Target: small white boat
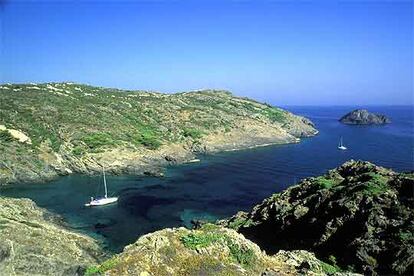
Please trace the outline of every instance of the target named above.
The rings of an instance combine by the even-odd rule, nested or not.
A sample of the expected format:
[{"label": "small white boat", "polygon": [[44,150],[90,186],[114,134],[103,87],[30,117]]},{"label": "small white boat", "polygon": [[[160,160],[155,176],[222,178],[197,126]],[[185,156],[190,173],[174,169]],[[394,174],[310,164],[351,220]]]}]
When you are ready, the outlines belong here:
[{"label": "small white boat", "polygon": [[338,146],[338,149],[341,150],[347,150],[347,146],[346,148],[343,144],[343,140],[341,136],[340,142]]},{"label": "small white boat", "polygon": [[104,167],[103,170],[103,177],[105,190],[105,194],[104,197],[96,198],[95,200],[92,196],[90,202],[85,204],[85,206],[89,207],[90,206],[100,206],[109,204],[114,203],[118,201],[118,197],[108,197],[107,192],[107,187],[105,174]]}]

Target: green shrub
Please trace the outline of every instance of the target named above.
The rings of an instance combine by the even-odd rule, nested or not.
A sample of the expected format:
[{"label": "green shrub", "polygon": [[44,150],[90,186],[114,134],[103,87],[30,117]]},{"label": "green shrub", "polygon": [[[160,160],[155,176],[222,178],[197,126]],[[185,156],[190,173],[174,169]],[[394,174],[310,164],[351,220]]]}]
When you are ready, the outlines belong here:
[{"label": "green shrub", "polygon": [[215,242],[219,241],[219,240],[224,238],[224,236],[216,233],[205,233],[201,232],[203,233],[191,233],[180,238],[181,241],[186,248],[195,249],[206,247],[210,245]]},{"label": "green shrub", "polygon": [[81,146],[77,146],[73,148],[72,153],[76,156],[80,156],[84,154],[85,152],[85,151]]},{"label": "green shrub", "polygon": [[336,273],[342,271],[339,268],[339,267],[332,265],[329,264],[321,261],[321,267],[322,271],[328,275],[332,275]]},{"label": "green shrub", "polygon": [[153,133],[149,132],[144,132],[137,136],[136,141],[137,143],[141,144],[150,149],[158,149],[162,144],[160,141]]},{"label": "green shrub", "polygon": [[321,177],[316,177],[315,180],[316,186],[317,184],[320,189],[329,189],[333,187],[336,183],[335,184],[335,180],[331,179],[328,179],[323,176],[319,176]]},{"label": "green shrub", "polygon": [[277,108],[269,107],[262,110],[262,114],[268,118],[269,118],[270,121],[275,122],[279,122],[281,123],[285,121],[286,119],[286,117],[283,111]]},{"label": "green shrub", "polygon": [[114,145],[115,143],[110,134],[102,132],[103,133],[93,133],[83,137],[82,141],[91,149],[96,149],[105,146],[110,145]]},{"label": "green shrub", "polygon": [[196,140],[201,138],[204,134],[203,132],[197,129],[193,128],[186,128],[183,130],[183,134],[185,137],[189,137]]},{"label": "green shrub", "polygon": [[230,251],[232,258],[244,267],[251,267],[255,261],[256,257],[252,249],[242,247],[235,243],[234,243],[229,239],[227,239],[227,245]]},{"label": "green shrub", "polygon": [[88,267],[84,275],[87,276],[99,275],[103,275],[104,273],[105,272],[115,267],[118,263],[118,259],[113,258],[106,261],[101,264],[96,266],[92,266]]},{"label": "green shrub", "polygon": [[364,174],[364,177],[368,177],[368,179],[364,184],[364,186],[363,193],[372,196],[378,195],[382,193],[387,191],[389,188],[387,184],[388,179],[380,174],[371,172],[371,173]]},{"label": "green shrub", "polygon": [[13,141],[14,137],[8,132],[10,131],[4,130],[0,130],[0,141],[6,142],[10,142]]}]

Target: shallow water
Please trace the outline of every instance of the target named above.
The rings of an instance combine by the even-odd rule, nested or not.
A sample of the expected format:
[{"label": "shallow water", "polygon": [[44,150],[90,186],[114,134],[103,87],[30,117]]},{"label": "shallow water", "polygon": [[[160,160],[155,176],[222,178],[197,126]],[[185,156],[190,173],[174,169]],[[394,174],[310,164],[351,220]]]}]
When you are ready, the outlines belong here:
[{"label": "shallow water", "polygon": [[[315,122],[320,133],[316,137],[305,139],[298,144],[272,146],[205,156],[200,156],[201,162],[167,168],[165,177],[108,176],[107,180],[110,193],[120,196],[118,204],[94,208],[82,207],[90,196],[102,194],[102,178],[98,176],[71,175],[49,183],[24,185],[15,185],[3,188],[0,193],[12,197],[27,197],[33,199],[37,204],[63,216],[71,226],[90,235],[102,235],[110,248],[116,252],[120,250],[126,245],[135,241],[140,235],[167,227],[189,226],[192,218],[215,219],[229,216],[240,210],[247,210],[271,194],[282,190],[305,177],[318,175],[352,158],[372,161],[377,164],[400,171],[414,170],[413,159],[414,139],[413,126],[413,107],[368,107],[371,111],[384,113],[390,116],[394,123],[384,126],[349,126],[338,123],[337,119],[352,109],[348,107],[287,107],[293,112],[307,116]],[[336,150],[341,135],[349,150],[345,151]]]}]

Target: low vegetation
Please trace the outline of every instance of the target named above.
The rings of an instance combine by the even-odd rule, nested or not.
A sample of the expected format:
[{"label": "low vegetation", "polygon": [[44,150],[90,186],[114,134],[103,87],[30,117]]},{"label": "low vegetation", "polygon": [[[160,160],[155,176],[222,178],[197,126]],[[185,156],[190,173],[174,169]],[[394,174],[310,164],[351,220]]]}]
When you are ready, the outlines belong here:
[{"label": "low vegetation", "polygon": [[107,271],[113,268],[117,265],[118,261],[116,258],[111,258],[102,263],[102,264],[94,266],[91,266],[87,268],[84,275],[87,276],[93,276],[104,275],[106,271]]},{"label": "low vegetation", "polygon": [[[55,152],[63,158],[69,159],[67,163],[79,165],[80,170],[92,167],[85,164],[77,163],[76,158],[86,162],[91,159],[81,157],[103,153],[116,149],[132,152],[140,152],[146,150],[156,150],[164,146],[175,144],[185,145],[188,150],[201,148],[202,140],[210,135],[223,135],[237,129],[241,121],[245,120],[270,129],[293,122],[301,124],[301,120],[284,110],[244,98],[235,97],[227,91],[209,90],[172,94],[164,94],[152,92],[122,90],[70,83],[45,83],[41,84],[8,84],[0,85],[0,124],[19,131],[30,137],[32,143],[30,147],[19,147],[7,131],[0,131],[0,147],[13,147],[41,162],[46,163],[49,169],[56,167],[49,163]],[[13,164],[8,171],[11,175],[0,174],[0,183],[24,176],[31,170],[26,163],[19,161],[12,152],[5,151],[2,156],[4,162]],[[42,181],[44,171],[33,170]],[[305,129],[312,133],[313,128],[305,124]],[[58,168],[64,168],[59,164]]]}]

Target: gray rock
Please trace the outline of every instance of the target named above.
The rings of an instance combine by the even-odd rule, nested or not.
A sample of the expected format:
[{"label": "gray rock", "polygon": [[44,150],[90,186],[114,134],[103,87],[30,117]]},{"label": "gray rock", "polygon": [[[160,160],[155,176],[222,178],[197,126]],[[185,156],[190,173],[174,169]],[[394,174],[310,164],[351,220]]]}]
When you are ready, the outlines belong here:
[{"label": "gray rock", "polygon": [[345,115],[339,120],[340,122],[345,124],[362,125],[379,125],[391,123],[390,119],[384,115],[371,113],[364,109],[357,109]]}]

